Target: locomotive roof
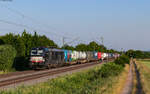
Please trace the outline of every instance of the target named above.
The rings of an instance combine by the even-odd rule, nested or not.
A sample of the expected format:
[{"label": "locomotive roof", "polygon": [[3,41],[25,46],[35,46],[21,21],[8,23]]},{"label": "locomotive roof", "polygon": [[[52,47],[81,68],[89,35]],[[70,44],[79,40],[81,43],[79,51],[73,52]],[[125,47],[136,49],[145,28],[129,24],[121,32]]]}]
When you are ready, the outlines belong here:
[{"label": "locomotive roof", "polygon": [[54,51],[61,52],[65,52],[63,50],[59,49],[51,49],[50,47],[49,51]]}]

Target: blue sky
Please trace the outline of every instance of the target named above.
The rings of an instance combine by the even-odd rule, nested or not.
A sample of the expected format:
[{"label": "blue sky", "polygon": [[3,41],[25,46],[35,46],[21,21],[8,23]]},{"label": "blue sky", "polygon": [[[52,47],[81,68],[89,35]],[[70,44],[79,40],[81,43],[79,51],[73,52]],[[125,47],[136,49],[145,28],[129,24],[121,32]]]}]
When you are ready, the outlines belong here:
[{"label": "blue sky", "polygon": [[100,37],[104,37],[104,44],[109,48],[113,48],[119,51],[122,47],[126,50],[131,49],[150,50],[150,42],[149,44],[150,38],[149,39],[150,31],[150,0],[12,0],[12,2],[6,1],[0,1],[0,20],[10,21],[15,23],[28,26],[29,28],[25,27],[21,27],[5,23],[0,21],[0,36],[10,32],[15,33],[21,33],[24,29],[28,29],[26,30],[32,34],[35,29],[39,34],[43,35],[43,34],[54,40],[57,44],[62,45],[62,36],[67,37],[66,40],[68,42],[74,39],[79,38],[70,45],[75,45],[82,42],[87,43],[93,40],[100,42]]}]

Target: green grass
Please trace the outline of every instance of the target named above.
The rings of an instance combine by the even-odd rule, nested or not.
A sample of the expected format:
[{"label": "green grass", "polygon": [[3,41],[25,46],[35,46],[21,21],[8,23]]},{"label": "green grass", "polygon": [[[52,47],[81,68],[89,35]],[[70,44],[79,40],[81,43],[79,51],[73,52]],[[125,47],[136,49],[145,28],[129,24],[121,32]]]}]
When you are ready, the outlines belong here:
[{"label": "green grass", "polygon": [[9,69],[11,70],[0,71],[0,75],[3,74],[7,74],[12,72],[16,72],[16,70],[14,69]]},{"label": "green grass", "polygon": [[149,68],[150,68],[150,60],[140,60],[139,62],[145,65]]},{"label": "green grass", "polygon": [[0,74],[7,74],[9,72],[4,71],[0,71]]},{"label": "green grass", "polygon": [[[0,94],[110,94],[112,90],[113,84],[114,83],[117,81],[116,78],[122,70],[123,68],[118,65],[117,65],[113,63],[108,63],[101,66],[98,66],[94,68],[80,72],[72,74],[73,75],[68,75],[61,77],[49,80],[48,82],[42,83],[32,86],[24,87],[26,86],[19,87],[18,89],[9,91],[1,91]],[[112,69],[106,72],[103,70],[109,70],[107,69]],[[105,75],[108,73],[110,75]]]}]

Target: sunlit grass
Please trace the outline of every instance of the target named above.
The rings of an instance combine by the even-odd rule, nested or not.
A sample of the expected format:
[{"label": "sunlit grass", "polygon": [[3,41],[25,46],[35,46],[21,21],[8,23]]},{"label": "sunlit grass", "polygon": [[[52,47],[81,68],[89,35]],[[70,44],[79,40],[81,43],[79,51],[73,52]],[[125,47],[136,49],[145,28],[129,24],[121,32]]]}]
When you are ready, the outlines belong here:
[{"label": "sunlit grass", "polygon": [[0,71],[0,74],[7,74],[9,72],[7,71]]},{"label": "sunlit grass", "polygon": [[126,83],[127,77],[129,72],[129,68],[130,68],[128,64],[127,63],[124,70],[116,79],[116,83],[112,84],[115,86],[111,89],[114,89],[112,91],[114,92],[111,93],[107,93],[110,94],[121,94],[122,91]]},{"label": "sunlit grass", "polygon": [[150,60],[143,60],[139,61],[139,62],[145,65],[149,68],[150,68]]},{"label": "sunlit grass", "polygon": [[3,74],[7,74],[12,72],[16,72],[16,70],[15,69],[11,69],[11,70],[0,71],[0,75]]},{"label": "sunlit grass", "polygon": [[149,89],[150,85],[150,61],[148,60],[139,60],[141,61],[137,61],[137,63],[136,63],[138,67],[139,71],[141,75],[142,86],[145,93],[146,94],[150,94],[150,87]]}]

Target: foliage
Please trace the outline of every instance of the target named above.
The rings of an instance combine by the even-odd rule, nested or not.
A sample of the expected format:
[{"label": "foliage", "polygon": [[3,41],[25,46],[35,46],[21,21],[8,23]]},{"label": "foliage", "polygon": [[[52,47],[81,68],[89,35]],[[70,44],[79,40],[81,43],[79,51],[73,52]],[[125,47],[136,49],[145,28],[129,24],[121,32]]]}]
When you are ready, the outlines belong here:
[{"label": "foliage", "polygon": [[16,55],[16,50],[10,45],[1,45],[0,48],[0,70],[6,71],[7,70],[11,70],[11,69],[13,65],[13,63],[15,59]]},{"label": "foliage", "polygon": [[78,51],[96,51],[107,52],[108,51],[106,47],[104,45],[100,45],[98,44],[94,41],[93,41],[88,44],[87,45],[82,43],[83,44],[79,44],[74,48]]},{"label": "foliage", "polygon": [[77,51],[87,51],[88,49],[87,50],[87,45],[85,44],[79,44],[75,47]]},{"label": "foliage", "polygon": [[121,65],[121,66],[125,66],[125,64],[129,64],[130,60],[129,57],[124,54],[118,58],[114,61],[115,63]]},{"label": "foliage", "polygon": [[115,49],[111,49],[106,51],[109,53],[118,53],[120,52],[113,50]]},{"label": "foliage", "polygon": [[137,58],[150,58],[150,52],[143,51],[137,50],[133,50],[131,49],[127,51],[126,54],[127,55],[130,57]]},{"label": "foliage", "polygon": [[75,50],[75,48],[73,46],[65,45],[61,48],[63,49],[70,50]]},{"label": "foliage", "polygon": [[122,71],[123,67],[123,66],[118,65],[112,62],[113,63],[104,64],[101,68],[100,72],[101,76],[105,78],[113,75],[116,76],[117,75]]},{"label": "foliage", "polygon": [[35,31],[34,35],[27,33],[25,29],[24,31],[21,35],[17,34],[19,35],[15,35],[11,33],[5,35],[0,37],[0,44],[6,44],[11,45],[15,48],[17,52],[14,64],[13,63],[13,67],[15,67],[15,68],[20,70],[21,69],[23,70],[26,66],[27,68],[28,63],[26,62],[28,62],[28,58],[30,51],[32,47],[42,47],[40,46],[45,47],[53,46],[57,47],[58,46],[54,43],[55,42],[51,40],[44,35],[42,36],[38,35]]},{"label": "foliage", "polygon": [[44,35],[42,36],[38,35],[35,31],[34,35],[27,33],[25,29],[24,32],[20,35],[15,35],[11,33],[4,35],[6,36],[2,36],[1,35],[0,40],[4,42],[4,44],[9,44],[13,46],[17,51],[17,57],[21,57],[23,56],[25,57],[29,55],[30,51],[31,48],[34,47],[40,47],[38,46],[46,47],[53,46],[57,47],[57,45],[51,40]]},{"label": "foliage", "polygon": [[4,44],[4,42],[1,38],[0,41],[0,45]]}]

